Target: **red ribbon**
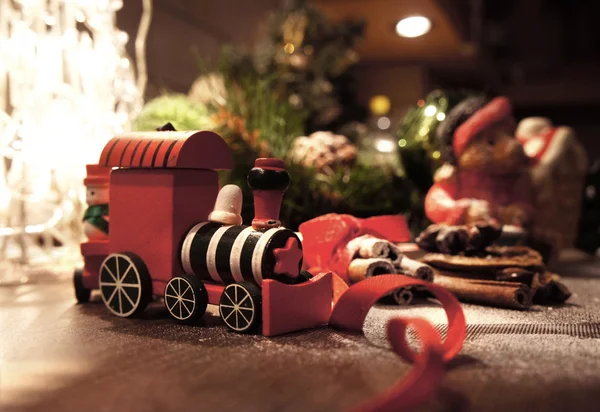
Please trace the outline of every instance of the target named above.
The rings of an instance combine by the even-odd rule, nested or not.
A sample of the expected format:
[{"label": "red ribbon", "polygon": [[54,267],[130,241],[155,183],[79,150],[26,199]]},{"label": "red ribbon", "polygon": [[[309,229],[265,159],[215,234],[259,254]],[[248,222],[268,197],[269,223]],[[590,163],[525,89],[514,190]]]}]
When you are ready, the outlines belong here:
[{"label": "red ribbon", "polygon": [[385,239],[395,243],[410,241],[411,237],[405,217],[401,215],[391,215],[377,216],[365,219],[361,219],[347,214],[326,214],[301,224],[299,229],[303,236],[303,251],[305,268],[310,268],[311,272],[316,273],[327,271],[334,271],[348,283],[347,269],[353,257],[345,247],[348,242],[356,237],[368,234],[378,238]]},{"label": "red ribbon", "polygon": [[[412,363],[413,367],[407,375],[377,397],[356,408],[354,412],[386,412],[407,411],[421,405],[433,395],[439,387],[445,371],[444,365],[458,354],[466,336],[466,321],[458,300],[446,290],[436,285],[403,275],[391,274],[368,278],[353,285],[344,291],[335,303],[329,322],[331,326],[362,333],[364,321],[371,307],[381,298],[400,288],[419,285],[429,290],[441,304],[448,318],[448,330],[446,339],[442,342],[441,336],[431,323],[422,318],[392,318],[387,325],[387,336],[393,351],[406,361]],[[352,258],[345,245],[355,237],[368,234],[394,242],[407,242],[411,237],[404,216],[380,216],[367,219],[359,219],[349,215],[327,214],[299,225],[303,238],[304,263],[314,273],[331,270],[340,275],[348,283],[347,268]],[[409,327],[415,332],[420,341],[421,352],[417,353],[410,346],[407,340],[406,332]]]},{"label": "red ribbon", "polygon": [[[438,332],[427,320],[419,318],[394,318],[387,324],[387,336],[395,353],[405,360],[414,364],[412,370],[402,379],[376,398],[357,408],[354,412],[386,412],[411,410],[420,405],[432,396],[439,387],[445,370],[444,363],[454,358],[460,350],[466,336],[466,320],[459,303],[453,295],[441,287],[402,275],[381,275],[366,279],[351,286],[340,298],[334,307],[329,324],[333,326],[357,332],[362,332],[364,321],[370,308],[381,298],[400,288],[418,285],[425,287],[438,299],[446,313],[448,320],[448,330],[446,339],[443,343]],[[410,327],[416,333],[421,342],[421,353],[416,353],[408,343],[405,330]]]}]

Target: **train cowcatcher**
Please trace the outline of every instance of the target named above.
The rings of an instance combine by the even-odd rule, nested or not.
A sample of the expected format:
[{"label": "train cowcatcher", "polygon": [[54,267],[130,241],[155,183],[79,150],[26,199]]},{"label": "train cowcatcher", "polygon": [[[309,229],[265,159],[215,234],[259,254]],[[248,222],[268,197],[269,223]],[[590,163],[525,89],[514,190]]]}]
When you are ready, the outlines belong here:
[{"label": "train cowcatcher", "polygon": [[269,336],[327,324],[335,292],[341,287],[334,274],[324,273],[313,276],[302,270],[302,244],[295,232],[282,227],[278,219],[282,196],[291,181],[281,159],[259,158],[247,177],[254,196],[255,216],[250,227],[241,224],[241,189],[230,184],[219,190],[217,170],[232,169],[232,154],[227,144],[218,134],[208,131],[170,131],[134,132],[113,137],[104,147],[97,165],[88,165],[88,181],[108,180],[110,229],[106,238],[91,238],[80,245],[85,265],[74,273],[75,294],[80,303],[88,301],[92,290],[98,290],[107,309],[118,317],[130,317],[142,312],[153,299],[162,298],[170,315],[179,323],[193,323],[203,316],[209,304],[217,305],[223,322],[230,330],[241,333],[257,332],[262,324],[262,335]]}]

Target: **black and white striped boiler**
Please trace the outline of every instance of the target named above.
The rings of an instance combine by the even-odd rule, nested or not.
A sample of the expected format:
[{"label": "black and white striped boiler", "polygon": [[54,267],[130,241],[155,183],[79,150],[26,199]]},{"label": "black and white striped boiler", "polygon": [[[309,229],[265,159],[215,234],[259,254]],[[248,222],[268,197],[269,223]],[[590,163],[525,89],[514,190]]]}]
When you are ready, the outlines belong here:
[{"label": "black and white striped boiler", "polygon": [[249,281],[261,286],[263,279],[275,278],[273,271],[276,262],[272,250],[283,247],[291,236],[297,239],[301,249],[301,242],[293,231],[282,227],[274,228],[264,231],[258,231],[249,226],[237,225],[226,225],[210,222],[203,222],[196,225],[189,231],[184,240],[181,251],[181,257],[182,265],[186,273],[195,275],[202,280],[210,281],[221,284],[228,284],[244,281]]}]

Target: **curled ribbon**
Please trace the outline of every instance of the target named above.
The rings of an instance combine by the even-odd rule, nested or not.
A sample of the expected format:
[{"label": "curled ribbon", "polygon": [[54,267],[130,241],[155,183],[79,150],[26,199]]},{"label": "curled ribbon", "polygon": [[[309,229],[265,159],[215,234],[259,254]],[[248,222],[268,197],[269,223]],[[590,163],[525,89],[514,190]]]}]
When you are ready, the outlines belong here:
[{"label": "curled ribbon", "polygon": [[377,216],[365,219],[361,219],[350,215],[333,213],[324,215],[308,221],[300,225],[299,229],[303,237],[304,266],[313,273],[328,271],[333,271],[349,283],[347,275],[347,269],[353,257],[345,247],[350,240],[366,234],[394,242],[405,242],[410,241],[411,237],[405,217],[401,215],[391,215]]},{"label": "curled ribbon", "polygon": [[[406,361],[413,363],[413,368],[405,377],[376,398],[357,408],[354,412],[389,412],[401,410],[406,411],[422,404],[438,389],[445,370],[444,364],[454,358],[462,347],[466,334],[466,322],[464,314],[458,301],[453,295],[441,287],[409,277],[389,274],[368,278],[349,287],[340,297],[333,309],[329,323],[332,326],[356,332],[362,332],[364,321],[370,308],[381,298],[399,288],[419,285],[428,289],[442,305],[448,319],[448,330],[446,338],[443,342],[438,332],[431,323],[421,318],[394,318],[387,323],[387,336],[393,351]],[[414,331],[421,342],[421,352],[417,353],[408,344],[406,332],[409,327]]]}]

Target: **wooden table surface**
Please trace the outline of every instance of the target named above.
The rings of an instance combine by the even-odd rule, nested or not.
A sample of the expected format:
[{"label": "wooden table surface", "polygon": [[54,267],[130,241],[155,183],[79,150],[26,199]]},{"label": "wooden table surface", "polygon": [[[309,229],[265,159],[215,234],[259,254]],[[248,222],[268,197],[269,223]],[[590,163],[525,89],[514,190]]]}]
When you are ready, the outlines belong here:
[{"label": "wooden table surface", "polygon": [[[346,411],[376,395],[406,373],[409,367],[386,348],[383,336],[385,321],[396,315],[421,315],[440,325],[444,322],[443,312],[433,305],[404,308],[381,306],[370,311],[365,328],[365,337],[324,328],[273,338],[236,335],[227,331],[216,316],[216,308],[206,315],[203,325],[193,327],[174,324],[157,301],[140,319],[120,319],[108,314],[97,296],[94,303],[79,306],[75,303],[70,282],[0,287],[0,410],[4,412],[21,411],[311,411]],[[464,304],[470,333],[461,355],[451,364],[441,392],[426,405],[425,410],[522,411],[600,410],[600,265],[598,261],[565,262],[560,269],[574,295],[567,305],[552,308],[536,307],[526,313]]]}]

